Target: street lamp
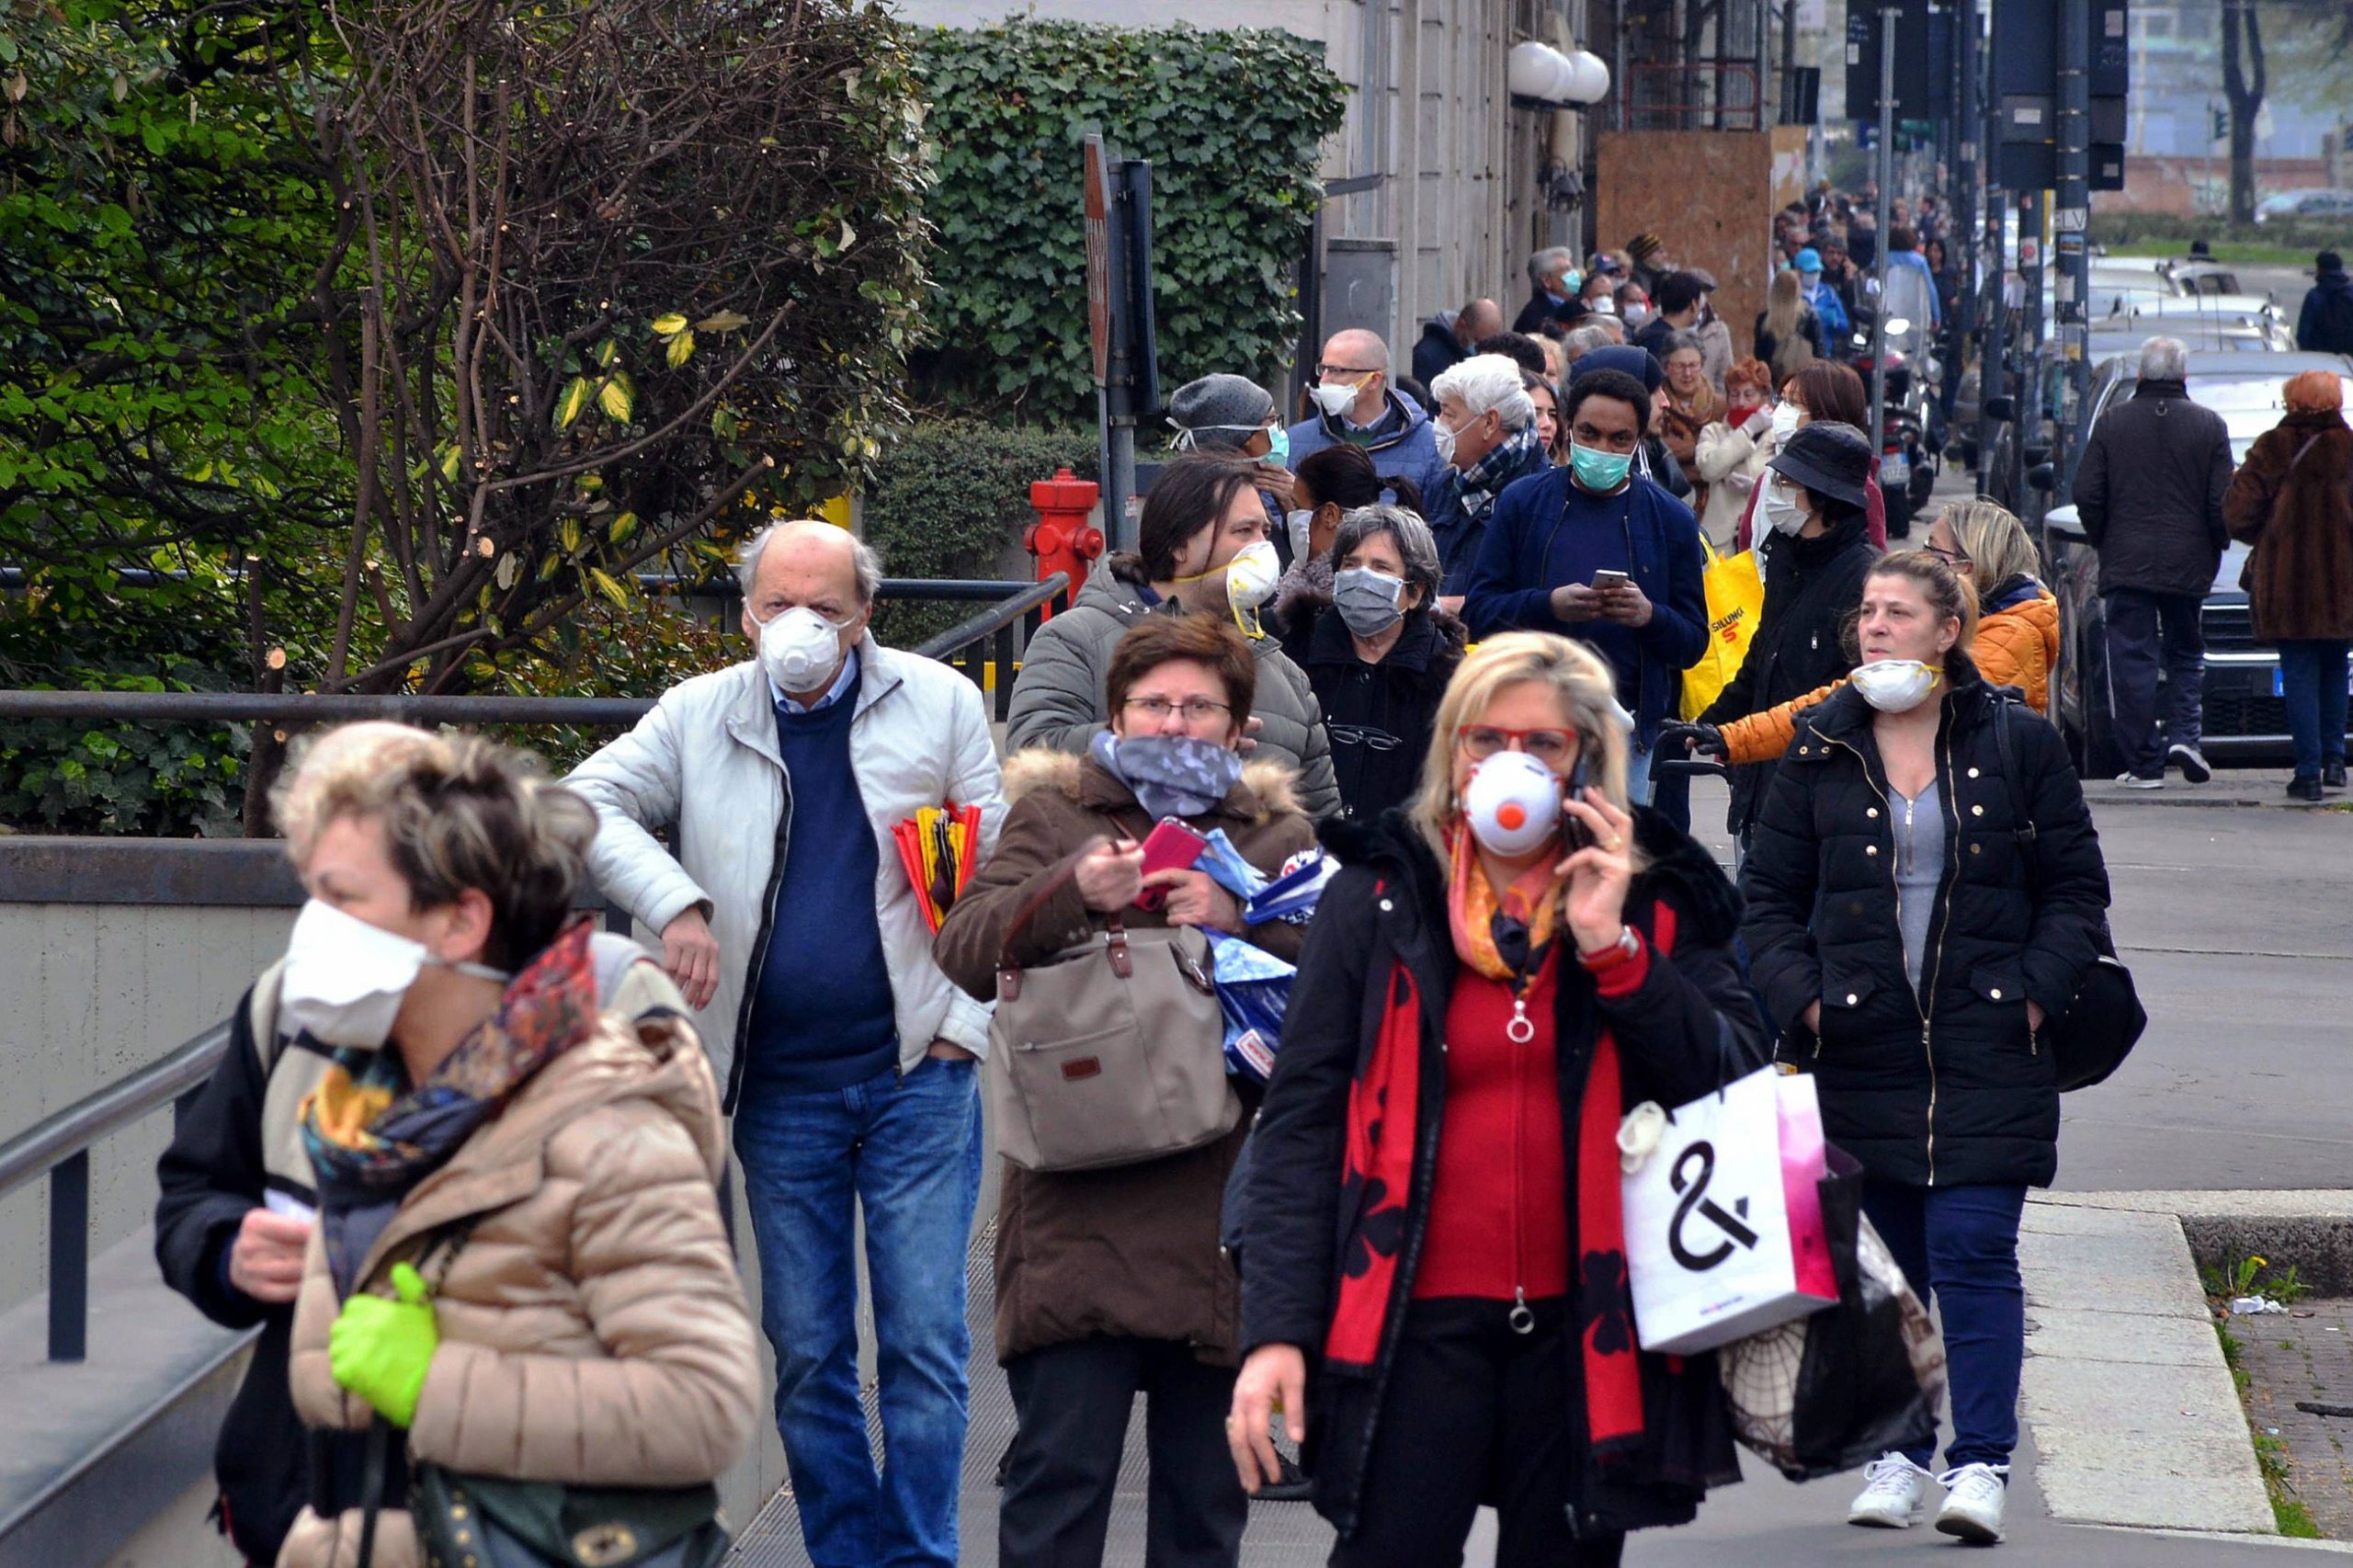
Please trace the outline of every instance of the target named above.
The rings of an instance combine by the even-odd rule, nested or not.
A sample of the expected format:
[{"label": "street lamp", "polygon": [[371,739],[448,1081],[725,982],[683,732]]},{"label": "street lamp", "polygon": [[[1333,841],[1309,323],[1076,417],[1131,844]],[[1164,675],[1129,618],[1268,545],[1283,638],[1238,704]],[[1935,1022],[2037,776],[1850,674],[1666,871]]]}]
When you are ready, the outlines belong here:
[{"label": "street lamp", "polygon": [[1540,41],[1527,40],[1514,46],[1507,55],[1506,86],[1512,97],[1541,104],[1588,106],[1603,101],[1609,93],[1610,76],[1608,65],[1597,56],[1583,49],[1571,55]]}]

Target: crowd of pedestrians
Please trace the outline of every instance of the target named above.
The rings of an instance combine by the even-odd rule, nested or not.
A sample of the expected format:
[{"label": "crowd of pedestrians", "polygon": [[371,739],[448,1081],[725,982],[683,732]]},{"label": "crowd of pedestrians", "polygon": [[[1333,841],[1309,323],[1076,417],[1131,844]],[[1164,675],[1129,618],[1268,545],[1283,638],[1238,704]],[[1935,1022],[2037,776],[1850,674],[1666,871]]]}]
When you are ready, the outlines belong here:
[{"label": "crowd of pedestrians", "polygon": [[[288,773],[278,817],[311,901],[165,1158],[155,1244],[168,1279],[214,1319],[265,1330],[220,1449],[224,1526],[251,1562],[421,1563],[441,1552],[452,1488],[518,1487],[688,1544],[722,1539],[711,1484],[745,1449],[763,1387],[733,1234],[735,1160],[781,1440],[809,1558],[824,1568],[957,1561],[968,1411],[967,1275],[991,1101],[1005,1176],[994,1220],[995,1339],[1017,1413],[994,1526],[1006,1564],[1100,1562],[1131,1407],[1143,1395],[1152,1562],[1234,1564],[1255,1492],[1302,1487],[1336,1529],[1336,1565],[1452,1562],[1483,1502],[1499,1509],[1501,1563],[1614,1565],[1629,1531],[1682,1524],[1737,1467],[1714,1355],[1639,1351],[1627,1281],[1617,1133],[1629,1109],[1690,1101],[1771,1061],[1813,1076],[1829,1140],[1862,1162],[1865,1210],[1945,1334],[1951,1437],[1881,1454],[1847,1517],[1939,1530],[2000,1540],[2024,1340],[2017,1238],[2026,1190],[2055,1176],[2059,1081],[2048,1039],[2107,942],[2101,849],[2050,706],[2059,617],[2027,529],[1987,500],[1945,506],[1916,550],[1890,553],[1861,380],[1831,352],[1876,230],[1819,194],[1779,223],[1786,267],[1744,344],[1657,234],[1593,257],[1540,250],[1514,327],[1488,298],[1427,324],[1404,377],[1372,332],[1335,333],[1295,410],[1239,374],[1184,385],[1131,551],[1108,556],[1027,646],[1001,744],[972,685],[870,634],[881,562],[845,529],[785,522],[742,547],[744,660],[685,681],[560,783],[492,744],[371,723],[321,736]],[[2086,452],[2076,496],[2103,568],[2109,678],[2132,781],[2200,773],[2197,610],[2229,539],[2246,540],[2256,635],[2279,645],[2300,785],[2341,787],[2353,567],[2353,445],[2333,374],[2290,382],[2285,420],[2234,471],[2221,421],[2186,396],[2178,346],[2159,339]],[[1115,1038],[1214,1063],[1207,1099],[1144,1082],[1166,1139],[1118,1153],[1121,1124],[1057,1132],[1071,1085],[1120,1072]],[[1123,988],[1082,1039],[1007,1037],[1025,984],[1097,960]],[[1738,667],[1694,687],[1711,634],[1711,573],[1746,551],[1762,597]],[[1690,761],[1728,767],[1736,881],[1689,835]],[[1270,1066],[1213,1002],[1237,974],[1288,987]],[[945,892],[915,885],[897,835],[937,809],[967,825]],[[1937,320],[1933,208],[1882,237]],[[1324,854],[1335,869],[1311,915],[1263,916],[1255,895]],[[572,913],[594,890],[661,945],[659,960]],[[860,1392],[860,1293],[872,1325],[879,1458]]]}]

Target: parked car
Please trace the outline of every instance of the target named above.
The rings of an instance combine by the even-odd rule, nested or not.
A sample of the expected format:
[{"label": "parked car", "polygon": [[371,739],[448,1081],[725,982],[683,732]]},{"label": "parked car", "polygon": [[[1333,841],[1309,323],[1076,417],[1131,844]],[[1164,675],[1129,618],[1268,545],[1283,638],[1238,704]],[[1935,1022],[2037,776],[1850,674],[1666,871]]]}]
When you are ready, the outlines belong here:
[{"label": "parked car", "polygon": [[[2060,603],[2061,649],[2052,683],[2051,716],[2065,735],[2080,772],[2086,778],[2110,778],[2121,769],[2107,685],[2103,607],[2098,592],[2097,556],[2084,535],[2076,507],[2071,503],[2050,509],[2041,521],[2047,583]],[[2225,552],[2205,602],[2202,618],[2208,653],[2202,696],[2205,753],[2216,761],[2279,762],[2288,758],[2289,745],[2277,649],[2254,642],[2248,597],[2238,585],[2248,548],[2234,541]],[[2284,412],[2281,390],[2288,378],[2309,369],[2332,369],[2345,379],[2349,403],[2353,403],[2353,358],[2325,354],[2279,354],[2255,360],[2229,352],[2191,352],[2187,385],[2192,400],[2214,410],[2225,419],[2234,460],[2242,460],[2255,438],[2276,425]],[[2098,366],[2093,392],[2093,418],[2132,392],[2138,377],[2138,350]]]},{"label": "parked car", "polygon": [[2353,216],[2353,191],[2325,189],[2301,189],[2277,193],[2259,201],[2254,214],[2254,222],[2258,224],[2278,221],[2338,218]]},{"label": "parked car", "polygon": [[2094,323],[2097,329],[2118,332],[2138,331],[2143,338],[2159,335],[2181,336],[2179,329],[2196,324],[2226,329],[2234,328],[2275,339],[2283,352],[2294,349],[2292,326],[2284,320],[2278,305],[2267,298],[2240,294],[2153,299],[2135,302]]}]

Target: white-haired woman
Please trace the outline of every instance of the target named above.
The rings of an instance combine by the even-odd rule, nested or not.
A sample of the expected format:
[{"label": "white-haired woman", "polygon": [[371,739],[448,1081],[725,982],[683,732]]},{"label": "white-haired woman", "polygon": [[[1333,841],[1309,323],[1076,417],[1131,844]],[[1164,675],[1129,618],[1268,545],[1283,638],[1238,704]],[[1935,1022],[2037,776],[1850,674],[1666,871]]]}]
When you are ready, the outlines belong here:
[{"label": "white-haired woman", "polygon": [[1458,609],[1495,499],[1511,483],[1551,467],[1538,432],[1534,403],[1524,388],[1519,364],[1504,355],[1476,355],[1440,373],[1429,389],[1437,403],[1436,436],[1442,469],[1427,499],[1426,516],[1439,548],[1446,608]]},{"label": "white-haired woman", "polygon": [[1318,699],[1329,733],[1344,815],[1367,821],[1406,802],[1417,786],[1443,694],[1463,654],[1467,635],[1460,620],[1436,606],[1441,571],[1437,545],[1426,522],[1404,507],[1374,504],[1346,513],[1329,552],[1335,574],[1331,612],[1316,619],[1300,658]]},{"label": "white-haired woman", "polygon": [[1413,811],[1336,832],[1346,862],[1312,929],[1286,1015],[1283,1047],[1255,1134],[1246,1214],[1242,1370],[1227,1437],[1248,1488],[1278,1473],[1267,1420],[1278,1406],[1302,1449],[1318,1507],[1340,1533],[1330,1562],[1345,1566],[1456,1562],[1480,1503],[1499,1507],[1502,1568],[1615,1565],[1628,1530],[1690,1520],[1706,1486],[1736,1472],[1713,1357],[1657,1358],[1636,1351],[1624,1261],[1616,1130],[1630,1105],[1685,1102],[1763,1062],[1760,1029],[1732,957],[1738,903],[1710,855],[1655,813],[1626,804],[1627,749],[1609,666],[1584,646],[1548,633],[1495,636],[1465,660],[1449,687]]}]

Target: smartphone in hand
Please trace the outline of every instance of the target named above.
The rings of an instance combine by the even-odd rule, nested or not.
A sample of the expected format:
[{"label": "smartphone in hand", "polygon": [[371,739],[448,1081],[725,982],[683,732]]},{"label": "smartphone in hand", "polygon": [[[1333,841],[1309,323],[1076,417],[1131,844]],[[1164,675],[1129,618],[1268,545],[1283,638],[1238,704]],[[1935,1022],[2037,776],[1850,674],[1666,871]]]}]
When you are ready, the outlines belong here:
[{"label": "smartphone in hand", "polygon": [[[1159,870],[1192,868],[1207,847],[1207,837],[1173,817],[1161,819],[1142,843],[1142,874],[1147,877]],[[1154,887],[1144,890],[1135,901],[1138,907],[1155,913],[1165,904],[1166,889]]]},{"label": "smartphone in hand", "polygon": [[[1564,800],[1581,800],[1590,778],[1591,742],[1581,734],[1577,758],[1563,783]],[[1562,813],[1562,834],[1566,853],[1572,854],[1594,842],[1590,831],[1580,818],[1564,808]]]},{"label": "smartphone in hand", "polygon": [[1631,585],[1631,575],[1625,572],[1608,569],[1596,569],[1590,585],[1595,590],[1605,592]]}]

